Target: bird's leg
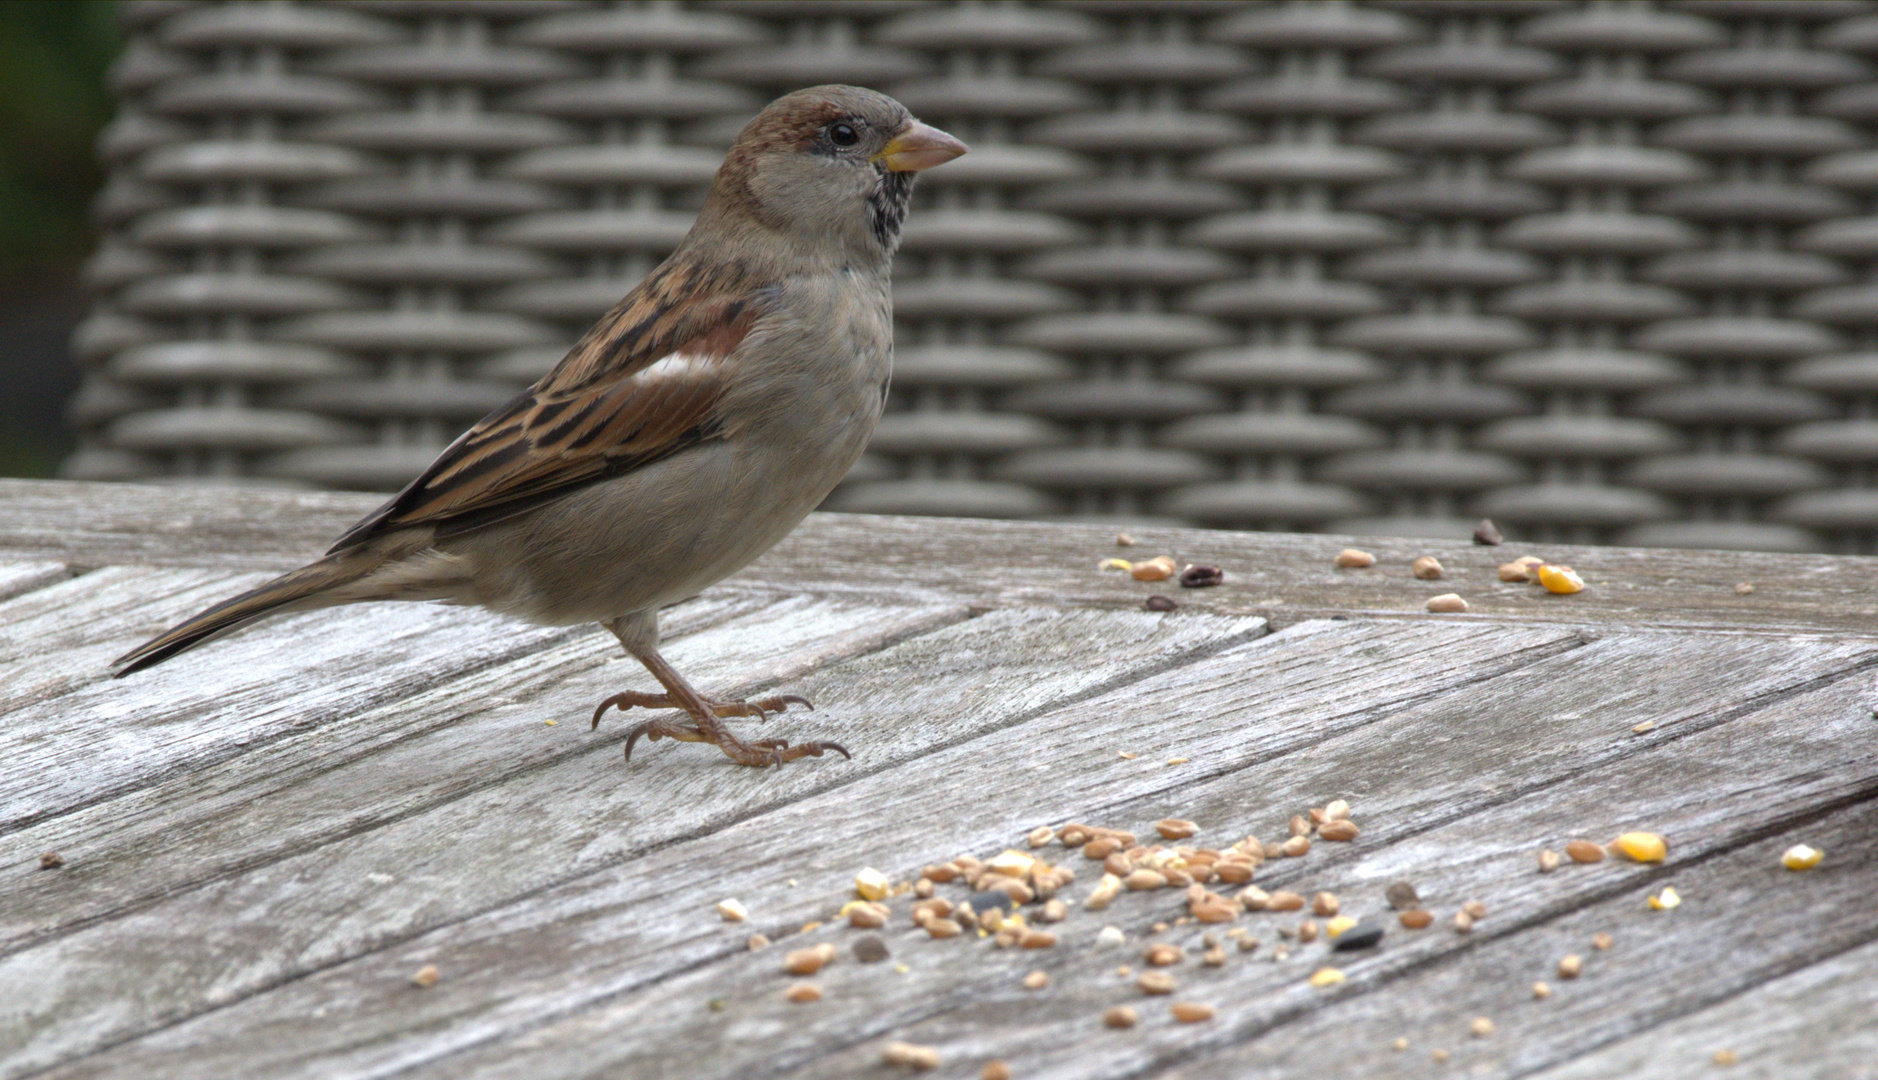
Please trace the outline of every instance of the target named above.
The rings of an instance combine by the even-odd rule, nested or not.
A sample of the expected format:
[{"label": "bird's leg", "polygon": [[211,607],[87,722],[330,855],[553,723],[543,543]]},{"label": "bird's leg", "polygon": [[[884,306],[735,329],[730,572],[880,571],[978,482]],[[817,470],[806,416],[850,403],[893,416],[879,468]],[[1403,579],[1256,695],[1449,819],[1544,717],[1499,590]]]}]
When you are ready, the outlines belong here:
[{"label": "bird's leg", "polygon": [[812,741],[791,746],[787,740],[773,739],[747,743],[737,738],[719,720],[731,716],[766,716],[769,711],[782,712],[791,702],[813,709],[808,699],[795,695],[778,695],[750,701],[716,701],[705,697],[682,678],[658,652],[655,616],[648,613],[625,617],[606,624],[667,691],[663,694],[626,692],[607,698],[595,711],[592,724],[596,729],[601,715],[610,707],[680,708],[690,715],[696,726],[659,718],[642,722],[629,733],[624,752],[628,761],[634,744],[642,735],[652,742],[667,737],[683,741],[712,743],[737,763],[761,767],[807,756],[819,757],[829,749],[851,757],[842,745],[829,741]]}]

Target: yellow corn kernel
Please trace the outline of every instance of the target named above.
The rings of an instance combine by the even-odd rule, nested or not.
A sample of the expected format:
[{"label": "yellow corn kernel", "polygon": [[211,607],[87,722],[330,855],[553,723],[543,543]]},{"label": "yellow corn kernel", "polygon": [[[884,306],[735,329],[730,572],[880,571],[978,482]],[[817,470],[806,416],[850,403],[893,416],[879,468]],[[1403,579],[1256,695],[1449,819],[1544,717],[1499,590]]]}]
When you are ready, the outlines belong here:
[{"label": "yellow corn kernel", "polygon": [[1538,568],[1538,579],[1548,592],[1556,594],[1574,594],[1583,590],[1585,586],[1581,577],[1569,567],[1546,564]]},{"label": "yellow corn kernel", "polygon": [[1322,988],[1342,984],[1347,978],[1341,970],[1331,967],[1324,967],[1315,972],[1310,978],[1310,984],[1314,987]]},{"label": "yellow corn kernel", "polygon": [[1326,924],[1326,930],[1329,936],[1333,939],[1357,925],[1358,920],[1346,915],[1339,915],[1328,920]]},{"label": "yellow corn kernel", "polygon": [[1667,844],[1664,838],[1657,834],[1646,832],[1629,832],[1619,836],[1610,846],[1614,853],[1639,863],[1655,863],[1664,861],[1667,853]]},{"label": "yellow corn kernel", "polygon": [[1811,869],[1822,861],[1824,853],[1808,845],[1802,844],[1789,848],[1783,855],[1781,861],[1785,868],[1796,871]]},{"label": "yellow corn kernel", "polygon": [[1672,887],[1665,887],[1660,893],[1648,898],[1649,909],[1658,911],[1667,910],[1677,907],[1682,902],[1679,895]]},{"label": "yellow corn kernel", "polygon": [[855,889],[862,898],[872,901],[886,898],[891,884],[885,874],[871,867],[865,867],[855,876]]}]

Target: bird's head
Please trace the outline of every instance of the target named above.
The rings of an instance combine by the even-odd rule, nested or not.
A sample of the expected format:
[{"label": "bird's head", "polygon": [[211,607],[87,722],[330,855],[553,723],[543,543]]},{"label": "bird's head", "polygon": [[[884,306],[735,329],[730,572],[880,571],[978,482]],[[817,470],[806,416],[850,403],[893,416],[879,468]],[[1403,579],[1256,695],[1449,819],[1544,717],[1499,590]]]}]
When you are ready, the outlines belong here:
[{"label": "bird's head", "polygon": [[736,232],[751,226],[780,235],[796,254],[850,261],[884,262],[896,249],[914,178],[918,172],[950,161],[968,150],[960,140],[914,119],[905,107],[890,97],[859,87],[828,85],[799,90],[774,101],[743,128],[716,177],[700,223],[711,220]]}]

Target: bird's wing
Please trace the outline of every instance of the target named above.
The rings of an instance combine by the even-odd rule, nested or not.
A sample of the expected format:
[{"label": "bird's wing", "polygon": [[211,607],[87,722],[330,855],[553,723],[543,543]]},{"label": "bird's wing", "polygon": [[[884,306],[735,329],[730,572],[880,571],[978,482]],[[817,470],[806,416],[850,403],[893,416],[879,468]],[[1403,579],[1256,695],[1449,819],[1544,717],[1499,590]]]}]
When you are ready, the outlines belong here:
[{"label": "bird's wing", "polygon": [[692,267],[668,265],[657,270],[596,325],[547,376],[517,398],[480,421],[443,452],[414,482],[343,535],[328,554],[360,544],[388,530],[421,525],[434,526],[440,536],[460,533],[525,511],[575,488],[649,464],[719,434],[721,425],[716,412],[724,387],[726,358],[739,346],[767,305],[762,290],[719,286]]}]

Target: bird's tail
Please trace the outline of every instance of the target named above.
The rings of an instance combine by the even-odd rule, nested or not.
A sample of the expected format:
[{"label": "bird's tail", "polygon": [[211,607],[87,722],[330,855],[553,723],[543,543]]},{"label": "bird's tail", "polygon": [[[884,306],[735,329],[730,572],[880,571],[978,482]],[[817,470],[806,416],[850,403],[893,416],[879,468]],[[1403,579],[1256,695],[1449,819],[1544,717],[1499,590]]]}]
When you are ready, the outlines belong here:
[{"label": "bird's tail", "polygon": [[175,655],[272,614],[323,606],[339,601],[329,591],[357,580],[378,566],[378,559],[360,558],[353,552],[342,552],[283,575],[211,607],[122,656],[112,664],[116,678],[158,664]]}]

